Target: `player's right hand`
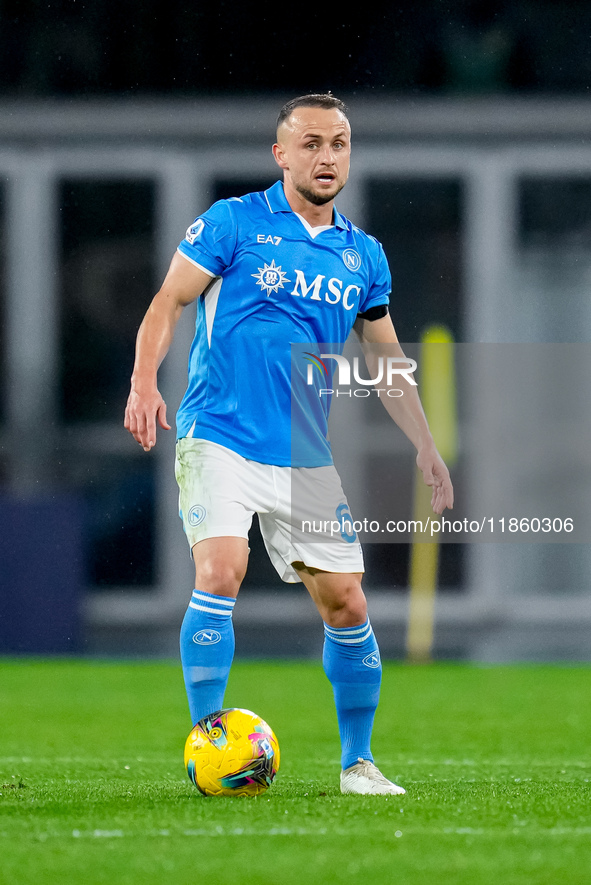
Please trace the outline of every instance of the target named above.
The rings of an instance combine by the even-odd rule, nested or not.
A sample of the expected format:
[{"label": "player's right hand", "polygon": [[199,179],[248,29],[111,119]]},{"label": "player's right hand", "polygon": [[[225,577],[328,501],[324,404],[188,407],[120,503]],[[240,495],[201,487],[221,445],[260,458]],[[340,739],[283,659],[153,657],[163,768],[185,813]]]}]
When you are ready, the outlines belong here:
[{"label": "player's right hand", "polygon": [[171,429],[166,419],[166,405],[157,388],[151,394],[140,394],[136,389],[132,388],[126,405],[124,426],[145,451],[149,451],[156,445],[156,419],[162,429]]}]

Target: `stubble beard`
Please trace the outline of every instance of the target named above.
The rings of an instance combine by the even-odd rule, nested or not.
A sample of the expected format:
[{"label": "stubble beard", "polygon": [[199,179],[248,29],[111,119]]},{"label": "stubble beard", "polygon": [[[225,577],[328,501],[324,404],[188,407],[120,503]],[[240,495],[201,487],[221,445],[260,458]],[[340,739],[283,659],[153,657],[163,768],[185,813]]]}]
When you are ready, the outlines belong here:
[{"label": "stubble beard", "polygon": [[309,202],[315,205],[320,206],[332,201],[341,191],[344,187],[346,182],[341,183],[335,192],[331,194],[316,193],[303,185],[295,185],[295,190]]}]

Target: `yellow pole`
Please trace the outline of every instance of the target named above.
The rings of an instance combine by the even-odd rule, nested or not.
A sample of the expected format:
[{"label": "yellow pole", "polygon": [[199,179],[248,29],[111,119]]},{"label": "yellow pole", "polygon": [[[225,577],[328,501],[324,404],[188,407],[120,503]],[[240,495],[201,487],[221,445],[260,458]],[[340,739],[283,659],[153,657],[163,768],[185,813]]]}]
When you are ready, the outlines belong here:
[{"label": "yellow pole", "polygon": [[[430,326],[424,332],[421,341],[420,372],[421,398],[433,437],[440,453],[449,468],[457,458],[457,433],[456,392],[453,339],[448,329],[442,326]],[[431,659],[434,631],[434,618],[440,543],[437,535],[424,535],[420,532],[413,531],[409,580],[410,588],[409,613],[406,646],[408,660],[416,662],[427,662]],[[425,485],[421,473],[417,468],[415,480],[413,519],[424,523],[433,513],[430,506],[431,488]]]}]

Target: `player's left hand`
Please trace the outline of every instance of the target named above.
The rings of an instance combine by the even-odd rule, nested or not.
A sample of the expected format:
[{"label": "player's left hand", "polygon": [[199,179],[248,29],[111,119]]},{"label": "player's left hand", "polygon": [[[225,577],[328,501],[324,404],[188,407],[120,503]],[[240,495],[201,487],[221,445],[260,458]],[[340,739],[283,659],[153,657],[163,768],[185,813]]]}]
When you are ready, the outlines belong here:
[{"label": "player's left hand", "polygon": [[446,508],[453,509],[454,494],[449,471],[434,445],[429,445],[420,449],[416,458],[417,465],[422,472],[425,484],[432,487],[431,507],[436,514],[441,515]]}]

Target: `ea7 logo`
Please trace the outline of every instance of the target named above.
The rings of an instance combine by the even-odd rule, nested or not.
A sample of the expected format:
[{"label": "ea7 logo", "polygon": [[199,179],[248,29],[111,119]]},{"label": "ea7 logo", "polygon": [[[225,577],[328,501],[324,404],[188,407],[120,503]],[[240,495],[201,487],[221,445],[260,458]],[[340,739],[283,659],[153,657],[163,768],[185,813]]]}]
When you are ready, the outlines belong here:
[{"label": "ea7 logo", "polygon": [[281,241],[283,237],[261,234],[257,234],[257,243],[261,244],[265,244],[269,243],[277,246]]}]

